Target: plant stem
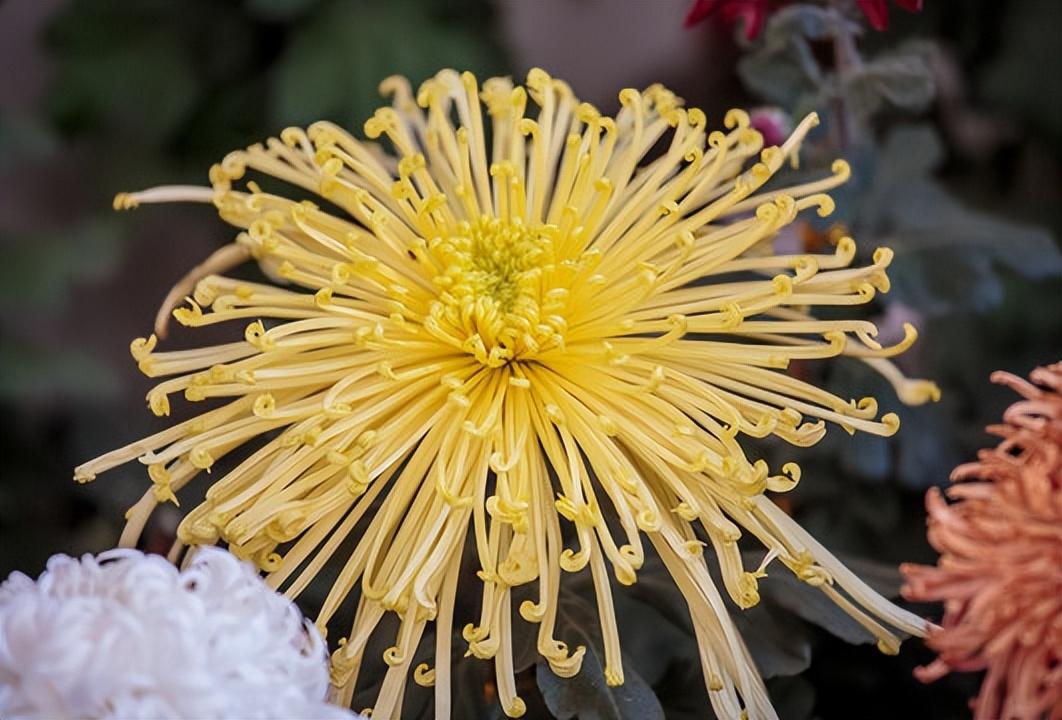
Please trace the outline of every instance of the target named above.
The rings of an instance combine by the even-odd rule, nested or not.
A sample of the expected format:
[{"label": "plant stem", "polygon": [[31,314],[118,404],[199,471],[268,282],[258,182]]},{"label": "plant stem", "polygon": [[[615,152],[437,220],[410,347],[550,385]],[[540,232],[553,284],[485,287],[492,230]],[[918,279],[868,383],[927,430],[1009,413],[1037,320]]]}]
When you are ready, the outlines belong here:
[{"label": "plant stem", "polygon": [[847,76],[862,67],[863,62],[855,43],[855,37],[844,20],[844,16],[837,6],[838,2],[834,0],[831,4],[831,11],[838,16],[833,42],[834,70],[837,78],[838,88],[831,102],[835,144],[840,151],[845,151],[852,145],[857,128],[855,119],[844,99],[844,95],[841,89]]}]

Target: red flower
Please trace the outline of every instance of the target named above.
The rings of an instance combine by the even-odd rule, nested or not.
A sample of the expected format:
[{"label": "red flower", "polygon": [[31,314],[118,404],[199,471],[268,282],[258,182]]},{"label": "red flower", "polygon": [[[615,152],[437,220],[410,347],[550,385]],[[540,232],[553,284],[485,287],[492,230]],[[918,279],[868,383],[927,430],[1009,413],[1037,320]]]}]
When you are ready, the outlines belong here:
[{"label": "red flower", "polygon": [[786,112],[778,107],[769,106],[750,109],[749,114],[751,127],[759,132],[763,137],[763,143],[765,147],[782,145],[792,132],[792,120]]},{"label": "red flower", "polygon": [[[684,21],[685,27],[692,27],[718,11],[726,22],[743,21],[746,37],[751,40],[757,37],[762,30],[769,14],[781,4],[781,0],[695,0],[688,11]],[[856,3],[874,29],[880,31],[886,30],[888,25],[889,5],[888,0],[856,0]],[[910,13],[922,11],[923,0],[895,0],[896,4]]]},{"label": "red flower", "polygon": [[707,18],[718,10],[726,22],[732,23],[742,19],[746,37],[751,40],[757,37],[763,28],[767,17],[775,3],[770,0],[696,0],[687,13],[684,22],[685,27],[691,27]]},{"label": "red flower", "polygon": [[[888,0],[856,0],[857,4],[867,19],[869,23],[875,30],[882,31],[887,30],[889,13]],[[924,0],[895,0],[896,4],[908,12],[918,12],[922,10]]]},{"label": "red flower", "polygon": [[1004,413],[1004,423],[988,429],[1004,439],[995,450],[981,450],[977,462],[957,467],[944,494],[934,488],[926,495],[930,543],[942,554],[936,567],[904,566],[906,599],[921,601],[944,601],[944,616],[940,627],[931,628],[926,643],[939,654],[933,663],[916,671],[917,678],[928,682],[953,671],[987,671],[974,706],[976,720],[1062,718],[1062,363],[1033,371],[1030,383],[1007,373],[995,373],[992,378],[1024,396]]}]

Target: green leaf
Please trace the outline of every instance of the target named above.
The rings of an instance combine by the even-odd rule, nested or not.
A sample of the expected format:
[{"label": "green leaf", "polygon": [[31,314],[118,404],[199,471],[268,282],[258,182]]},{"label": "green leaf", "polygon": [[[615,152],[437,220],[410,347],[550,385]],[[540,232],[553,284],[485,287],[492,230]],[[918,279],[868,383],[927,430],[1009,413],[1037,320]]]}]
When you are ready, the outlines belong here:
[{"label": "green leaf", "polygon": [[[795,45],[786,52],[763,52],[746,55],[739,61],[737,71],[742,81],[750,91],[772,104],[788,108],[794,108],[801,104],[803,98],[813,95],[816,89],[816,80],[812,66],[803,60],[810,57],[810,49],[805,42],[797,41]],[[795,62],[794,57],[802,60]]]},{"label": "green leaf", "polygon": [[[621,609],[628,596],[633,599],[632,609],[623,616],[635,618],[631,623],[621,623],[621,638],[625,649],[635,656],[640,656],[642,647],[649,647],[654,638],[664,650],[652,655],[657,665],[687,662],[700,663],[687,605],[675,583],[656,554],[647,556],[634,585],[617,594],[617,608]],[[748,609],[738,608],[726,599],[730,614],[746,643],[758,669],[765,678],[800,673],[809,666],[811,655],[810,641],[804,624],[775,603],[768,601]],[[709,568],[717,587],[723,587],[716,562],[710,561]],[[748,554],[744,562],[753,567],[760,563],[761,554]],[[642,674],[656,686],[656,680],[650,670]]]},{"label": "green leaf", "polygon": [[[768,102],[787,108],[794,116],[800,116],[816,108],[837,91],[835,76],[820,65],[814,43],[830,42],[840,34],[854,34],[860,31],[858,26],[833,9],[805,3],[799,3],[785,7],[769,16],[762,38],[738,63],[738,73],[744,84],[753,92]],[[875,90],[875,97],[881,93]]]},{"label": "green leaf", "polygon": [[731,615],[755,662],[761,676],[765,679],[799,674],[810,666],[812,654],[808,634],[803,623],[770,601],[766,601],[746,610],[733,609]]},{"label": "green leaf", "polygon": [[968,208],[929,175],[940,155],[939,144],[933,132],[924,126],[900,128],[891,133],[880,154],[868,188],[854,210],[857,235],[880,238],[897,252],[891,274],[895,296],[927,315],[943,315],[957,308],[984,312],[1001,301],[1003,292],[998,270],[1003,266],[1029,279],[1062,277],[1062,256],[1050,235],[1045,230],[991,216]]},{"label": "green leaf", "polygon": [[823,83],[825,75],[815,56],[809,41],[829,39],[844,27],[853,28],[840,15],[820,7],[804,4],[798,4],[783,8],[769,18],[761,41],[738,62],[738,74],[747,87],[765,100],[789,109],[798,115],[803,108],[808,110]]},{"label": "green leaf", "polygon": [[927,175],[935,169],[943,159],[944,153],[942,142],[934,129],[926,124],[899,125],[890,132],[883,147],[878,148],[879,153],[876,166],[873,171],[874,189],[879,190],[901,186],[905,182]]},{"label": "green leaf", "polygon": [[[913,246],[900,248],[898,255],[892,265],[890,275],[893,279],[894,296],[919,309],[925,315],[946,315],[956,308],[978,312],[984,312],[999,303],[1002,297],[1002,287],[996,275],[991,256],[982,252],[963,252],[961,247],[946,248]],[[941,234],[927,239],[915,234],[898,238],[891,243],[894,249],[903,244],[940,240]],[[948,272],[942,273],[940,268],[948,268]]]},{"label": "green leaf", "polygon": [[[820,590],[800,580],[785,568],[777,568],[759,583],[761,598],[782,607],[803,619],[850,643],[875,643],[875,638],[855,620],[842,610]],[[899,575],[895,569],[866,561],[844,558],[843,562],[873,588],[886,596],[895,595],[899,586]],[[747,562],[752,563],[751,556]]]},{"label": "green leaf", "polygon": [[827,8],[805,3],[797,3],[786,7],[771,15],[765,28],[763,36],[763,44],[768,47],[779,48],[785,46],[795,37],[818,41],[831,39],[841,32],[852,34],[859,32],[859,27],[839,13]]},{"label": "green leaf", "polygon": [[580,645],[587,647],[580,672],[571,678],[559,678],[543,660],[537,666],[537,682],[549,709],[560,720],[575,718],[582,720],[663,720],[664,714],[659,701],[647,682],[634,669],[628,658],[624,656],[624,684],[610,688],[605,681],[603,666],[603,648],[596,609],[585,599],[562,583],[558,604],[556,637],[567,643],[571,651]]},{"label": "green leaf", "polygon": [[887,598],[896,598],[899,594],[902,581],[902,577],[897,566],[845,554],[835,554],[844,564],[875,591]]},{"label": "green leaf", "polygon": [[915,52],[906,52],[901,54],[886,55],[870,61],[843,77],[841,92],[854,111],[864,116],[874,115],[886,103],[908,111],[919,111],[925,109],[934,98],[935,88],[930,68],[922,55]]}]

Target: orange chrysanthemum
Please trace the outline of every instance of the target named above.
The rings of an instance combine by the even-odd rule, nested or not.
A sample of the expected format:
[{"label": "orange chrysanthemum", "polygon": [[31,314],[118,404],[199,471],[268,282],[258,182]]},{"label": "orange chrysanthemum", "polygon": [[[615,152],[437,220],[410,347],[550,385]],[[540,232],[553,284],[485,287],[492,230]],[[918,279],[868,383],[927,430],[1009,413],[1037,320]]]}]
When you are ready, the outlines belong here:
[{"label": "orange chrysanthemum", "polygon": [[927,494],[929,541],[942,555],[936,567],[906,566],[904,596],[912,600],[945,602],[942,626],[931,630],[926,641],[940,657],[915,673],[922,681],[933,681],[952,671],[987,671],[974,707],[976,720],[1062,717],[1062,362],[1033,371],[1030,382],[1006,373],[994,373],[992,380],[1006,385],[1024,396],[1006,411],[1003,424],[989,427],[988,431],[1003,438],[997,449],[981,451],[978,461],[958,467],[952,474],[953,483],[944,494],[954,502],[949,504],[937,488]]}]

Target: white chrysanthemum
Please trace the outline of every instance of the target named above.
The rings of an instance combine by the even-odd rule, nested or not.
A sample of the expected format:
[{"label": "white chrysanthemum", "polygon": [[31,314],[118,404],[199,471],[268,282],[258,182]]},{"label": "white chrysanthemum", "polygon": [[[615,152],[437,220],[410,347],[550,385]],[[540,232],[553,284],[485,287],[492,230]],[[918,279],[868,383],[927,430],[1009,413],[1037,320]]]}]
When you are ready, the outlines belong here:
[{"label": "white chrysanthemum", "polygon": [[303,620],[295,605],[266,586],[252,567],[219,548],[202,548],[183,572],[162,558],[130,550],[115,550],[78,560],[64,555],[53,556],[37,583],[21,573],[14,573],[0,587],[0,718],[198,718],[304,718],[349,719],[355,716],[325,701],[328,681],[326,648],[315,628]]}]

